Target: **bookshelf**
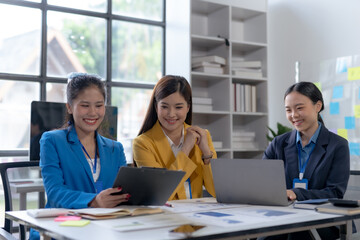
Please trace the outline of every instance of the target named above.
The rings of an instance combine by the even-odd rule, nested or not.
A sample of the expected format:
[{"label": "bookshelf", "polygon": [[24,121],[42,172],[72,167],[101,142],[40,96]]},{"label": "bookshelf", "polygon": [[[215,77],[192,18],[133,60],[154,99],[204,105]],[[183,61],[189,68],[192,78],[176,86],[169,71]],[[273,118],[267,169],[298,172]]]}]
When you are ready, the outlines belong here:
[{"label": "bookshelf", "polygon": [[[221,0],[190,0],[190,80],[193,91],[193,97],[206,99],[213,104],[207,107],[195,106],[193,113],[193,123],[210,130],[213,140],[217,144],[215,148],[219,157],[230,158],[256,158],[261,157],[268,144],[266,137],[268,121],[267,88],[267,0],[254,1],[250,0],[237,1]],[[226,59],[226,64],[221,66],[223,73],[210,73],[215,71],[199,70],[193,67],[192,60],[204,56],[216,56]],[[251,69],[252,73],[243,73],[251,70],[241,68],[239,73],[237,61],[251,62],[257,66]],[[245,96],[249,97],[247,103],[251,100],[250,110],[237,108],[236,103],[244,104]],[[248,89],[241,92],[235,89],[240,85],[244,85],[238,89]]]}]

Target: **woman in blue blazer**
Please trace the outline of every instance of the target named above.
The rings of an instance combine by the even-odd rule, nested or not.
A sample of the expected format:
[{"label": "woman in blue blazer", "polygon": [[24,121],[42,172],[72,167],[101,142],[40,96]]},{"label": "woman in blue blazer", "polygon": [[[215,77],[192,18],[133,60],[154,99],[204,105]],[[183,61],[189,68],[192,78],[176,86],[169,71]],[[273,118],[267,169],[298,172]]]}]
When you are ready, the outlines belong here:
[{"label": "woman in blue blazer", "polygon": [[[106,97],[104,84],[98,76],[94,75],[77,73],[70,76],[70,81],[67,86],[67,117],[68,123],[63,129],[45,132],[40,141],[40,163],[41,171],[47,196],[47,202],[46,207],[51,208],[76,208],[99,207],[114,207],[130,198],[129,194],[112,195],[112,193],[120,192],[122,188],[111,188],[120,167],[126,165],[124,150],[121,143],[106,138],[98,134],[97,130],[104,118],[105,110]],[[35,232],[31,230],[30,239],[38,239],[39,235]]]},{"label": "woman in blue blazer", "polygon": [[[285,92],[285,104],[286,116],[290,123],[294,126],[295,130],[275,137],[264,153],[263,159],[281,159],[284,161],[288,198],[292,200],[300,200],[326,198],[343,198],[348,183],[350,172],[350,162],[349,149],[347,140],[331,132],[326,128],[322,119],[319,113],[324,109],[324,104],[321,92],[312,82],[301,82],[293,85]],[[337,237],[327,235],[326,239],[332,239]]]},{"label": "woman in blue blazer", "polygon": [[105,88],[101,78],[95,75],[74,73],[70,77],[71,81],[67,84],[67,118],[68,122],[66,128],[44,133],[40,141],[40,163],[41,171],[47,196],[47,207],[68,208],[107,207],[114,207],[128,198],[128,194],[116,195],[111,195],[111,193],[119,192],[121,189],[113,189],[112,186],[119,168],[126,165],[125,157],[123,147],[120,143],[106,138],[98,134],[97,130],[104,118],[105,112],[105,103],[106,99]]}]

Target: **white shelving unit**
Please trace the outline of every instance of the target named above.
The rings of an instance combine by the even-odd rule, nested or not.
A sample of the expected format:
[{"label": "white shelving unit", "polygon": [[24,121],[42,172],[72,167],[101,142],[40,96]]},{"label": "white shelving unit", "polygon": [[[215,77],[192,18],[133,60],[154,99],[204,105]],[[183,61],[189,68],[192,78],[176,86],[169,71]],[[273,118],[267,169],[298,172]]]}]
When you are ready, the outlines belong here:
[{"label": "white shelving unit", "polygon": [[[250,0],[234,1],[220,0],[190,0],[190,57],[217,55],[226,59],[226,66],[223,74],[214,74],[191,71],[191,59],[190,63],[190,80],[193,91],[193,97],[211,98],[213,111],[193,111],[193,123],[208,129],[211,133],[213,141],[222,141],[222,148],[216,148],[219,157],[230,158],[254,158],[261,157],[268,144],[266,137],[268,121],[267,88],[267,0]],[[235,111],[235,107],[233,83],[247,84],[256,87],[256,112],[243,112]],[[261,61],[262,78],[244,78],[232,75],[232,58],[241,58],[246,61]],[[255,147],[246,148],[246,147],[237,148],[232,140],[236,131],[255,132]],[[227,46],[225,39],[227,39],[229,46]]]}]

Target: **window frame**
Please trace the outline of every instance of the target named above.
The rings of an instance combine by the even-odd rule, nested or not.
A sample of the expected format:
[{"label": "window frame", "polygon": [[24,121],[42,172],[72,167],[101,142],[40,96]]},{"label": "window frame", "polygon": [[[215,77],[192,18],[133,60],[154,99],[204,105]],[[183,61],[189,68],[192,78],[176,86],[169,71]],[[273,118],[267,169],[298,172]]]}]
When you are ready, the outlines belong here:
[{"label": "window frame", "polygon": [[[163,4],[162,15],[162,21],[157,21],[112,14],[112,0],[107,0],[107,11],[104,13],[94,11],[77,9],[52,5],[47,4],[47,0],[43,0],[39,3],[20,0],[0,0],[0,3],[10,5],[32,8],[41,10],[41,38],[40,61],[40,75],[20,74],[16,74],[0,72],[0,81],[7,80],[15,81],[34,82],[40,83],[40,101],[46,101],[46,83],[54,83],[67,84],[67,78],[57,77],[51,77],[47,76],[47,11],[54,11],[64,13],[70,13],[84,16],[101,18],[106,20],[106,33],[107,39],[105,80],[108,99],[107,104],[111,106],[111,90],[113,87],[120,88],[154,89],[155,83],[131,82],[121,81],[123,82],[112,81],[112,24],[113,20],[118,20],[126,22],[135,23],[151,26],[162,27],[162,75],[166,72],[165,66],[166,32],[166,0],[162,0]],[[29,149],[7,149],[5,150],[0,150],[0,158],[5,157],[20,157],[29,156]]]}]

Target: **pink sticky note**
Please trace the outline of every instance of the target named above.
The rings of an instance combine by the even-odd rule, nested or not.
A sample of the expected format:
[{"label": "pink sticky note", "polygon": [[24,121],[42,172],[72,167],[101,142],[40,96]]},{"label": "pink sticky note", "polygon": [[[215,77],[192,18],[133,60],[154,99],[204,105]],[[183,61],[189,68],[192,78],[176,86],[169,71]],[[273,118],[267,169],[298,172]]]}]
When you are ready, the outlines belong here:
[{"label": "pink sticky note", "polygon": [[62,222],[71,220],[72,221],[76,221],[81,220],[81,217],[79,216],[59,216],[55,218],[54,221],[57,222]]}]

